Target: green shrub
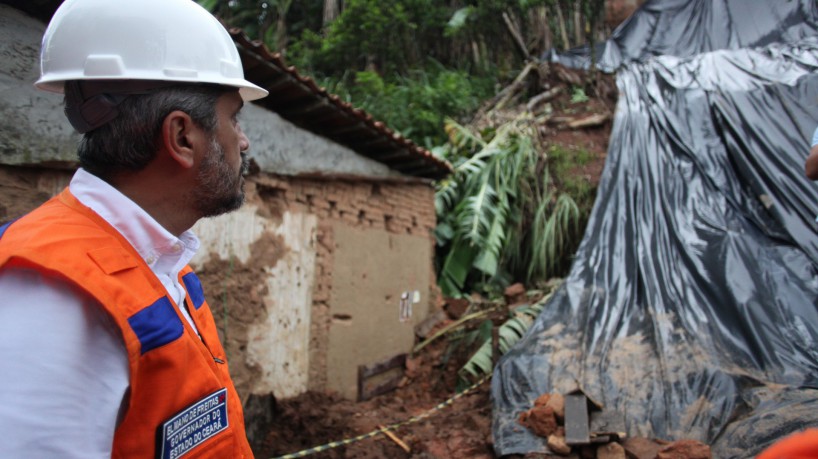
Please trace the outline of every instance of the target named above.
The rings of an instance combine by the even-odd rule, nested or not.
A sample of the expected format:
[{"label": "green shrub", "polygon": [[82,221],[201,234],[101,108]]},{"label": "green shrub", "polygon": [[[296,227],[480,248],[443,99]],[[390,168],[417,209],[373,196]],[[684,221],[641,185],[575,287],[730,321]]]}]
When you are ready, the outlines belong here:
[{"label": "green shrub", "polygon": [[412,71],[406,76],[397,76],[390,82],[373,71],[362,71],[346,75],[338,79],[328,78],[320,81],[329,91],[367,112],[397,132],[428,148],[445,142],[444,120],[448,118],[462,120],[475,111],[481,101],[493,91],[494,79],[470,77],[466,71],[446,69],[432,61],[425,70]]}]

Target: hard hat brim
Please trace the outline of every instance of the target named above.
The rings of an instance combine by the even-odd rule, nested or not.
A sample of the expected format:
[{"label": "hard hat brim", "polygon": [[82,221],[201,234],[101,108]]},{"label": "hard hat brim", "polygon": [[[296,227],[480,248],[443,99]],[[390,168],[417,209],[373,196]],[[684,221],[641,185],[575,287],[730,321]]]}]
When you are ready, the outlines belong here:
[{"label": "hard hat brim", "polygon": [[[268,95],[268,91],[244,79],[233,79],[227,80],[223,78],[218,81],[212,81],[200,80],[192,81],[181,79],[157,80],[159,81],[176,82],[180,84],[193,84],[210,83],[237,88],[242,99],[247,102],[263,98]],[[77,80],[89,81],[98,80],[114,81],[117,80],[131,80],[131,78],[96,78],[92,79],[84,78],[78,78],[75,76],[72,78],[42,78],[35,82],[34,86],[39,89],[45,91],[60,94],[64,94],[64,86],[66,81]]]}]

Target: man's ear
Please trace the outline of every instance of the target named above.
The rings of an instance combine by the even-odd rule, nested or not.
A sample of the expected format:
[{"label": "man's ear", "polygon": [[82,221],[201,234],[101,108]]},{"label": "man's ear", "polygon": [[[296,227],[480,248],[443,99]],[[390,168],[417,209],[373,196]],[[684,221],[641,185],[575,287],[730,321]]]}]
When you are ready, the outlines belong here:
[{"label": "man's ear", "polygon": [[163,122],[160,135],[161,146],[166,150],[170,158],[177,162],[182,168],[192,168],[196,159],[196,152],[200,150],[201,144],[204,140],[204,130],[196,124],[188,114],[182,111],[176,111],[172,112],[166,116]]}]

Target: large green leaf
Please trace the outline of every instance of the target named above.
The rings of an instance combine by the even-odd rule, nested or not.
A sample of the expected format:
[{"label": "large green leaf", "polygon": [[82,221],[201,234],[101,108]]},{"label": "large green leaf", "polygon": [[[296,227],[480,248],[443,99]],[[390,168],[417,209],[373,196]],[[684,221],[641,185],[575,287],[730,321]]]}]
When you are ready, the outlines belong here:
[{"label": "large green leaf", "polygon": [[466,278],[471,268],[476,252],[472,246],[466,242],[459,239],[456,239],[444,262],[440,276],[444,279],[446,283],[441,285],[444,294],[448,296],[459,296],[465,283]]},{"label": "large green leaf", "polygon": [[498,207],[489,231],[485,239],[484,248],[477,256],[473,266],[489,276],[493,276],[497,273],[500,260],[501,251],[505,240],[505,225],[506,221],[505,216],[504,209]]}]

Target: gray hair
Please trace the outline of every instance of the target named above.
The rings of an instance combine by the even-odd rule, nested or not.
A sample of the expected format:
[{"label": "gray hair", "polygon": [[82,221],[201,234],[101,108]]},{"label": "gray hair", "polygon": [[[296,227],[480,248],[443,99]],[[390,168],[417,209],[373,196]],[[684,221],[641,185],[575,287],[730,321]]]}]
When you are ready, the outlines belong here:
[{"label": "gray hair", "polygon": [[[187,84],[160,88],[145,94],[128,95],[117,107],[118,113],[112,120],[97,128],[85,133],[78,147],[78,156],[81,167],[93,174],[105,179],[116,173],[141,170],[155,157],[162,125],[167,115],[177,110],[187,113],[193,121],[209,133],[213,133],[217,124],[216,101],[229,89],[216,85],[205,84],[193,85]],[[66,101],[69,97],[70,85],[66,85]]]}]

